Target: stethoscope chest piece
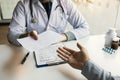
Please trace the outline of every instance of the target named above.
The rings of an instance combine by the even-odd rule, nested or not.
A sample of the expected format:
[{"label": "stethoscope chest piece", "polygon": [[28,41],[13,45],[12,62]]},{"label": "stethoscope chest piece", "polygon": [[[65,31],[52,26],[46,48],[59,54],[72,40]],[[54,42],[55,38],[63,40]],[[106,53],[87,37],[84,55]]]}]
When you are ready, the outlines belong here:
[{"label": "stethoscope chest piece", "polygon": [[34,18],[32,18],[31,21],[31,23],[36,23],[38,21]]}]

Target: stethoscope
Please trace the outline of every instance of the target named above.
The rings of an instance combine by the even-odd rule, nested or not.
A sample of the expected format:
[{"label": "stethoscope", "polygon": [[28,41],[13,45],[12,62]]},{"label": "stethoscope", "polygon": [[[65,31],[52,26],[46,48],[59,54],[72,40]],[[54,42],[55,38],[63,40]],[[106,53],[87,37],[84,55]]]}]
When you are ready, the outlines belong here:
[{"label": "stethoscope", "polygon": [[33,14],[32,1],[33,0],[30,0],[30,9],[31,19],[31,23],[36,23],[37,21],[36,17],[35,19],[33,15]]},{"label": "stethoscope", "polygon": [[[37,21],[38,20],[34,17],[33,12],[32,4],[32,0],[30,0],[30,13],[32,18],[31,19],[31,23],[36,23]],[[57,0],[59,4],[56,6],[55,10],[59,7],[61,7],[62,12],[64,13],[64,10],[61,4],[61,1],[59,0]]]}]

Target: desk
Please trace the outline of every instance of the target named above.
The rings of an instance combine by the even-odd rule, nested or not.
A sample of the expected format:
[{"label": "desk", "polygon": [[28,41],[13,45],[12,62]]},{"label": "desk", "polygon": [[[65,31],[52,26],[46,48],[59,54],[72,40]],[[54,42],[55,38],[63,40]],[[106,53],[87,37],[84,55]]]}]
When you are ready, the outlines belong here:
[{"label": "desk", "polygon": [[[20,53],[19,53],[13,54],[16,56],[13,56],[13,55],[12,51],[10,47],[6,45],[0,45],[0,80],[88,80],[82,75],[80,70],[78,70],[71,68],[68,64],[64,64],[55,66],[52,66],[40,68],[36,68],[35,66],[35,62],[33,56],[33,54],[30,54],[30,55],[27,59],[24,65],[19,64],[24,55]],[[91,36],[88,38],[79,40],[78,42],[82,43],[88,50],[90,57],[94,62],[106,70],[111,72],[116,75],[120,75],[120,48],[117,52],[117,53],[110,55],[101,50],[104,46],[104,35],[93,35],[95,36]],[[74,41],[66,43],[66,47],[67,46],[71,48],[77,49],[76,46],[76,41]],[[12,56],[15,59],[11,59]]]}]

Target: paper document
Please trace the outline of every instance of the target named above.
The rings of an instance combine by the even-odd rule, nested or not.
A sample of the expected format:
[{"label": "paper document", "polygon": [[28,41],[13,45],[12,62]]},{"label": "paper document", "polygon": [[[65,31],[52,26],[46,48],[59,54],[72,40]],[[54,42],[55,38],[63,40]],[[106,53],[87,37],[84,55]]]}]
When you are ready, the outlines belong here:
[{"label": "paper document", "polygon": [[30,51],[34,51],[42,49],[50,45],[58,42],[64,39],[63,38],[60,34],[59,34],[55,32],[51,31],[46,31],[40,34],[39,35],[39,39],[37,40],[32,39],[34,38],[28,37],[20,39],[17,39],[20,44],[26,49]]},{"label": "paper document", "polygon": [[62,47],[65,45],[62,43],[57,43],[59,44],[51,45],[43,49],[38,50],[34,52],[35,61],[36,65],[36,67],[41,67],[48,66],[55,65],[63,63],[65,63],[62,59],[58,57],[56,50],[59,48],[57,47]]}]

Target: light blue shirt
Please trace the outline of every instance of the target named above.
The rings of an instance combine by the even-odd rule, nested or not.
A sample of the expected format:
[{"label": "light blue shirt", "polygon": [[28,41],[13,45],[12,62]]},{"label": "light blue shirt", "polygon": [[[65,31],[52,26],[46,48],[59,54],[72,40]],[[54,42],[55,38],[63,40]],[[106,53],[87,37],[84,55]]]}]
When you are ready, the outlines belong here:
[{"label": "light blue shirt", "polygon": [[89,61],[87,62],[86,63],[82,71],[82,74],[89,80],[120,80],[120,76],[112,76],[111,73],[106,71],[100,67],[94,64],[93,62]]},{"label": "light blue shirt", "polygon": [[[19,44],[17,41],[17,37],[18,39],[20,35],[25,33],[27,32],[31,32],[32,30],[36,30],[38,33],[39,34],[47,30],[51,30],[61,34],[62,32],[63,34],[66,28],[67,24],[68,21],[73,27],[73,29],[69,32],[72,32],[74,35],[76,39],[78,39],[88,35],[89,33],[89,28],[87,23],[81,14],[77,10],[75,6],[72,2],[71,0],[60,0],[60,4],[59,1],[57,0],[51,0],[52,2],[52,7],[50,16],[49,20],[46,12],[44,8],[40,2],[39,0],[32,0],[33,15],[34,17],[37,21],[36,23],[31,23],[31,19],[32,19],[30,12],[29,4],[29,0],[20,0],[17,5],[13,13],[12,21],[11,22],[9,26],[8,38],[9,42],[10,42],[16,45],[20,45]],[[61,4],[61,6],[59,6],[57,5]],[[63,8],[63,10],[61,9]],[[62,8],[61,7],[62,5]]]}]

